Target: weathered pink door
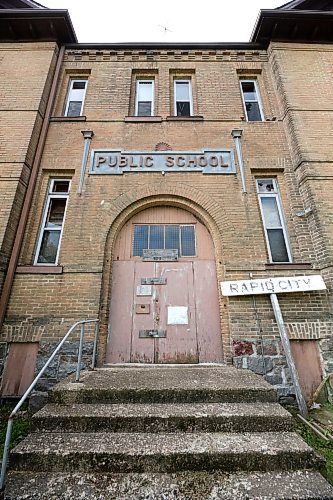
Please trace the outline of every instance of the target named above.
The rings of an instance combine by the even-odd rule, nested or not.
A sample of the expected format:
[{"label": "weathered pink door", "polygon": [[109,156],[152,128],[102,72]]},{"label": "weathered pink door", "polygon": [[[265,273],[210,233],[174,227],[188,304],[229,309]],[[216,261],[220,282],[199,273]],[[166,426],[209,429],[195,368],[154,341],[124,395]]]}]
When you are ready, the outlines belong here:
[{"label": "weathered pink door", "polygon": [[[158,207],[143,211],[128,222],[122,230],[115,245],[111,297],[109,335],[106,359],[107,363],[139,362],[152,363],[183,363],[216,362],[222,361],[222,345],[219,314],[218,293],[213,244],[210,236],[205,227],[186,211],[170,207]],[[163,261],[143,260],[142,248],[148,247],[153,259],[155,248],[165,256],[166,249],[178,246],[178,260]]]}]

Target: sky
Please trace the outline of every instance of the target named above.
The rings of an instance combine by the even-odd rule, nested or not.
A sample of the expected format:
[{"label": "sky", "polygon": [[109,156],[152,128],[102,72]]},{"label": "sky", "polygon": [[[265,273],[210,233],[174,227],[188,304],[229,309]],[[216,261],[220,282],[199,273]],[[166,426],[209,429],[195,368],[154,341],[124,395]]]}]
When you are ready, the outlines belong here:
[{"label": "sky", "polygon": [[288,0],[166,0],[162,2],[156,0],[37,0],[46,7],[57,9],[69,9],[73,25],[80,43],[154,42],[248,42],[260,9],[273,9],[284,4]]}]

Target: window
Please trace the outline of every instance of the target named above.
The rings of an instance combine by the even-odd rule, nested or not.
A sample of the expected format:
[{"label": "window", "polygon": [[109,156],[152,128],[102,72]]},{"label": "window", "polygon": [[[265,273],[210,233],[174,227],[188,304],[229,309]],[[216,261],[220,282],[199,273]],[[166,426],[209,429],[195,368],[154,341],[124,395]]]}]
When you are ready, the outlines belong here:
[{"label": "window", "polygon": [[136,87],[135,116],[153,116],[154,112],[154,80],[137,80]]},{"label": "window", "polygon": [[195,225],[176,225],[173,224],[169,225],[134,225],[133,252],[133,256],[143,256],[143,249],[177,249],[179,257],[193,256],[197,255],[196,254]]},{"label": "window", "polygon": [[254,80],[241,80],[240,82],[244,107],[247,121],[264,121],[263,113],[256,81]]},{"label": "window", "polygon": [[54,179],[50,181],[47,201],[45,207],[35,258],[35,264],[40,264],[44,265],[53,264],[57,264],[60,245],[66,211],[67,202],[69,194],[71,180],[65,179]]},{"label": "window", "polygon": [[174,80],[174,112],[176,116],[189,116],[193,115],[192,91],[191,86],[191,80]]},{"label": "window", "polygon": [[269,256],[271,262],[291,262],[292,257],[283,215],[277,183],[275,179],[257,179],[257,189],[260,205],[261,213],[263,221]]},{"label": "window", "polygon": [[87,85],[87,80],[71,80],[70,83],[64,115],[66,116],[73,117],[81,116],[82,113],[85,96]]}]

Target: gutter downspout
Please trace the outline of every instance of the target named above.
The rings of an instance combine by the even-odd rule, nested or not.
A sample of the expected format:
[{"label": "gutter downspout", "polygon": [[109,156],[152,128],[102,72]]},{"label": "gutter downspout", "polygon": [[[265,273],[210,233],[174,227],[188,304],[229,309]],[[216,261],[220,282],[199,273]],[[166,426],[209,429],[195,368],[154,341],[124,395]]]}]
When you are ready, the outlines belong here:
[{"label": "gutter downspout", "polygon": [[52,83],[48,99],[42,126],[39,138],[28,184],[21,213],[9,262],[0,301],[0,332],[2,327],[11,293],[13,283],[16,269],[21,249],[26,226],[29,214],[38,174],[45,143],[54,102],[65,51],[65,46],[62,46],[59,51],[58,57],[55,69]]},{"label": "gutter downspout", "polygon": [[231,134],[233,138],[235,143],[240,171],[241,178],[243,191],[245,193],[247,193],[246,183],[244,169],[242,150],[241,142],[242,130],[238,129],[234,129]]}]

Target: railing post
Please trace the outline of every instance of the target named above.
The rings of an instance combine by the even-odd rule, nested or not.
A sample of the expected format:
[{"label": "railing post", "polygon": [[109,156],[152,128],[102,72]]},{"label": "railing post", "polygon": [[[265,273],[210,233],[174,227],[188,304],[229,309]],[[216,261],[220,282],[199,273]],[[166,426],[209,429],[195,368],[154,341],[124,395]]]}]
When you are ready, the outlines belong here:
[{"label": "railing post", "polygon": [[[79,345],[78,362],[76,374],[76,381],[79,381],[81,368],[82,355],[84,339],[85,324],[90,323],[96,323],[95,336],[95,344],[97,347],[98,320],[85,320],[83,321],[79,321],[73,324],[51,355],[38,374],[23,395],[13,410],[9,417],[8,421],[2,461],[0,479],[0,492],[4,490],[9,453],[13,422],[18,412],[29,395],[37,384],[37,383],[62,347],[75,328],[81,323],[80,341]],[[96,357],[96,347],[92,356]]]},{"label": "railing post", "polygon": [[80,377],[81,365],[82,356],[84,337],[84,333],[85,325],[83,322],[81,325],[80,339],[78,355],[77,369],[76,372],[76,382],[79,382]]},{"label": "railing post", "polygon": [[12,431],[13,422],[13,418],[9,418],[8,422],[4,447],[2,459],[1,473],[0,480],[0,492],[4,489],[8,460],[10,444]]},{"label": "railing post", "polygon": [[92,360],[91,369],[94,370],[95,368],[96,363],[97,345],[98,337],[99,323],[100,322],[96,321],[95,326],[95,332],[93,348]]}]

